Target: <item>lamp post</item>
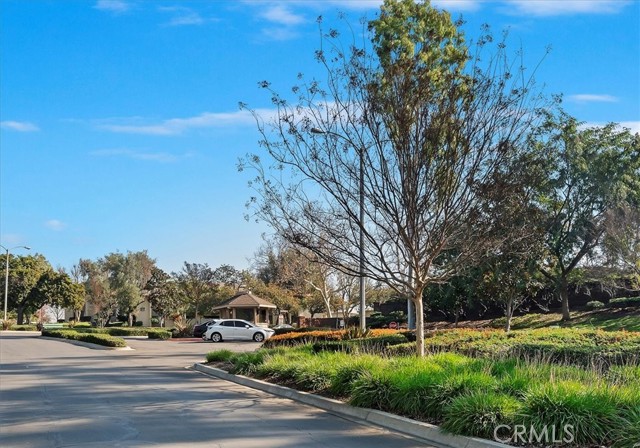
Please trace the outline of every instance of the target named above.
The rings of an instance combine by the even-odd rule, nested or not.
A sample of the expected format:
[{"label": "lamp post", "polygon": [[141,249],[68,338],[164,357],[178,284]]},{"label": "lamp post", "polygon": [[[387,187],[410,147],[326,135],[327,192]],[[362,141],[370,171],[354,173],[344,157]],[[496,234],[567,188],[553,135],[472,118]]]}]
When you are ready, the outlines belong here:
[{"label": "lamp post", "polygon": [[[360,311],[360,327],[363,331],[366,330],[366,299],[365,295],[364,256],[364,148],[360,147],[358,151],[359,161],[359,289]],[[339,134],[329,131],[324,131],[314,127],[309,131],[314,134],[331,135],[339,138],[346,139]]]},{"label": "lamp post", "polygon": [[0,247],[6,251],[5,275],[5,280],[4,303],[4,317],[3,322],[6,322],[7,318],[8,291],[9,271],[9,256],[10,250],[22,248],[28,250],[32,249],[27,246],[16,246],[10,249],[0,245]]}]

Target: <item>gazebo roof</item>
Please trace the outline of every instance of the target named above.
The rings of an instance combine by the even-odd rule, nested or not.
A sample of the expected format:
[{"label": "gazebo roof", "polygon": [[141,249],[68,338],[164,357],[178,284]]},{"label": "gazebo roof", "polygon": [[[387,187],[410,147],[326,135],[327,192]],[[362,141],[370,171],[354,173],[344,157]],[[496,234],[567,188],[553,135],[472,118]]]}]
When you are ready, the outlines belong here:
[{"label": "gazebo roof", "polygon": [[228,308],[270,308],[275,309],[278,307],[270,302],[254,295],[250,292],[246,291],[242,291],[217,306],[213,307],[213,310]]}]

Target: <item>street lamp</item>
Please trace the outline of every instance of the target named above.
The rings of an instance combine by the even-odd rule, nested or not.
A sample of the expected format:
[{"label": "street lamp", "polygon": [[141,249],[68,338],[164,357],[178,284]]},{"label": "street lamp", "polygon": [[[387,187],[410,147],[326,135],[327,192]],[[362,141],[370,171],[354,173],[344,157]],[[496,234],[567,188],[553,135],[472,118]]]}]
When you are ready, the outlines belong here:
[{"label": "street lamp", "polygon": [[6,322],[7,318],[7,314],[8,292],[9,270],[9,254],[10,250],[22,248],[28,250],[32,249],[27,246],[16,246],[10,249],[0,245],[0,247],[6,251],[5,281],[4,302],[4,317],[3,322]]},{"label": "street lamp", "polygon": [[[366,330],[366,314],[365,287],[364,264],[365,255],[364,254],[364,148],[360,147],[358,151],[359,161],[359,288],[360,310],[360,327],[363,331]],[[342,135],[329,131],[324,131],[314,127],[309,130],[312,134],[330,135],[347,140]]]}]

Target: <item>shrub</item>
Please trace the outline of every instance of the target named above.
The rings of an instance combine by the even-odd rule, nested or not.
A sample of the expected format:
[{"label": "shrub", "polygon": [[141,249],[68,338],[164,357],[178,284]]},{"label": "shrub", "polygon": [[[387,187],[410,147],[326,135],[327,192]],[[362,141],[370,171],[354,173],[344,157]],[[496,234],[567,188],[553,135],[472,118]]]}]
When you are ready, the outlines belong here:
[{"label": "shrub", "polygon": [[252,374],[256,371],[257,367],[263,363],[266,352],[262,350],[255,352],[247,352],[239,354],[235,354],[234,356],[229,358],[233,362],[234,366],[229,373],[248,375]]},{"label": "shrub", "polygon": [[359,353],[373,353],[384,354],[387,347],[402,344],[408,342],[404,334],[396,333],[394,334],[366,338],[335,341],[321,341],[313,343],[312,347],[314,353],[326,351],[330,352]]},{"label": "shrub", "polygon": [[612,299],[608,302],[608,307],[613,308],[617,308],[636,307],[640,306],[640,297],[625,297]]},{"label": "shrub", "polygon": [[599,301],[590,301],[586,303],[586,308],[589,310],[594,310],[601,309],[605,307],[604,303],[603,303]]},{"label": "shrub", "polygon": [[12,331],[38,331],[37,325],[33,325],[29,324],[27,325],[11,325],[9,329]]},{"label": "shrub", "polygon": [[455,434],[461,434],[489,439],[493,439],[495,429],[500,425],[507,425],[511,428],[516,421],[521,406],[518,400],[510,396],[505,395],[479,392],[475,392],[468,395],[460,396],[454,399],[444,412],[444,420],[441,426],[445,431]]},{"label": "shrub", "polygon": [[80,333],[73,330],[42,330],[42,336],[45,336],[73,340],[87,342],[110,347],[126,347],[126,343],[124,339],[105,334]]},{"label": "shrub", "polygon": [[207,353],[206,358],[206,362],[226,362],[230,360],[234,356],[234,352],[227,350],[220,350],[216,351]]},{"label": "shrub", "polygon": [[598,445],[610,439],[612,429],[619,427],[621,423],[613,393],[609,392],[603,387],[596,385],[587,385],[576,382],[563,381],[555,384],[548,384],[532,389],[525,398],[522,410],[526,425],[541,430],[545,425],[549,427],[562,428],[570,424],[573,428],[573,435],[578,446]]},{"label": "shrub", "polygon": [[368,372],[379,371],[385,368],[387,362],[378,356],[367,355],[363,355],[354,358],[347,364],[339,366],[331,379],[329,390],[332,395],[339,397],[347,397],[352,390],[356,381]]},{"label": "shrub", "polygon": [[640,440],[640,404],[623,414],[622,427],[620,431],[616,434],[614,448],[633,448],[637,447]]},{"label": "shrub", "polygon": [[8,319],[2,321],[2,330],[10,330],[11,327],[16,324],[16,321],[14,320]]},{"label": "shrub", "polygon": [[149,339],[155,339],[166,340],[171,339],[172,335],[172,333],[166,330],[156,329],[148,329],[147,331],[147,335]]}]

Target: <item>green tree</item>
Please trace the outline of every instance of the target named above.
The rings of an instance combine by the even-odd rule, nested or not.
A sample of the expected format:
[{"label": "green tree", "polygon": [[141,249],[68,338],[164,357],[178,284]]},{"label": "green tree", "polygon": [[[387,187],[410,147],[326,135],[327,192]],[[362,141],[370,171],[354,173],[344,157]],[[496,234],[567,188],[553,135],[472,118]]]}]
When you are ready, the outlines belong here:
[{"label": "green tree", "polygon": [[189,305],[189,313],[192,313],[197,321],[198,316],[209,311],[212,305],[216,290],[216,275],[213,269],[206,264],[192,263],[184,262],[182,270],[171,275],[177,280],[179,286]]},{"label": "green tree", "polygon": [[138,252],[128,252],[124,254],[118,252],[109,254],[98,262],[107,273],[110,289],[115,296],[119,313],[126,315],[130,326],[132,324],[132,314],[139,305],[144,302],[145,298],[142,293],[145,286],[151,277],[152,271],[155,266],[155,260],[149,257],[146,251],[140,251]]},{"label": "green tree", "polygon": [[78,264],[80,274],[84,281],[85,290],[87,295],[87,302],[92,306],[94,311],[98,318],[98,323],[101,327],[105,325],[116,312],[117,314],[118,304],[117,297],[111,287],[109,280],[109,274],[102,262],[98,261],[95,262],[87,259],[81,259]]},{"label": "green tree", "polygon": [[[42,302],[42,297],[31,293],[37,284],[41,276],[52,269],[45,257],[39,254],[23,256],[16,256],[9,254],[9,276],[8,299],[7,308],[16,311],[18,324],[24,324],[25,314],[27,318],[43,305],[47,302]],[[0,264],[3,273],[6,268],[6,257],[1,257]],[[4,276],[2,276],[1,284],[4,292]]]},{"label": "green tree", "polygon": [[71,308],[75,310],[84,306],[84,297],[85,293],[83,285],[76,283],[64,272],[57,272],[51,269],[46,271],[42,274],[33,288],[29,291],[29,301],[37,308],[48,305],[59,308]]},{"label": "green tree", "polygon": [[638,196],[640,189],[640,138],[626,130],[621,130],[613,123],[603,127],[582,128],[580,123],[574,118],[562,113],[557,116],[549,115],[546,123],[537,131],[535,143],[539,151],[547,153],[549,178],[543,188],[539,203],[545,215],[545,242],[548,254],[541,271],[554,285],[562,306],[562,320],[570,320],[570,313],[568,294],[568,277],[575,268],[602,243],[605,232],[608,213],[625,204],[628,199]]},{"label": "green tree", "polygon": [[186,298],[183,293],[176,280],[160,268],[154,267],[152,270],[151,276],[144,288],[144,292],[155,314],[159,315],[161,327],[164,327],[165,321],[168,317],[179,315],[185,315],[187,310],[187,303]]},{"label": "green tree", "polygon": [[[540,120],[537,111],[544,103],[522,68],[508,58],[504,42],[499,42],[493,54],[486,54],[492,36],[484,34],[471,53],[457,24],[448,13],[432,7],[429,1],[385,0],[378,18],[368,23],[372,38],[371,46],[342,46],[337,32],[330,30],[316,56],[327,72],[326,86],[314,80],[307,82],[302,75],[292,91],[298,95],[297,104],[291,104],[265,82],[260,85],[268,90],[277,109],[276,118],[266,124],[256,115],[262,146],[268,155],[265,163],[259,155],[250,155],[246,162],[258,173],[252,183],[258,195],[250,202],[257,218],[267,221],[287,242],[314,252],[324,263],[348,275],[359,276],[360,262],[367,278],[390,286],[416,304],[417,352],[424,355],[423,293],[428,284],[444,282],[493,246],[492,215],[502,196],[511,194],[509,169],[514,158],[523,150],[526,134]],[[494,183],[497,171],[502,174],[502,184]]]}]

